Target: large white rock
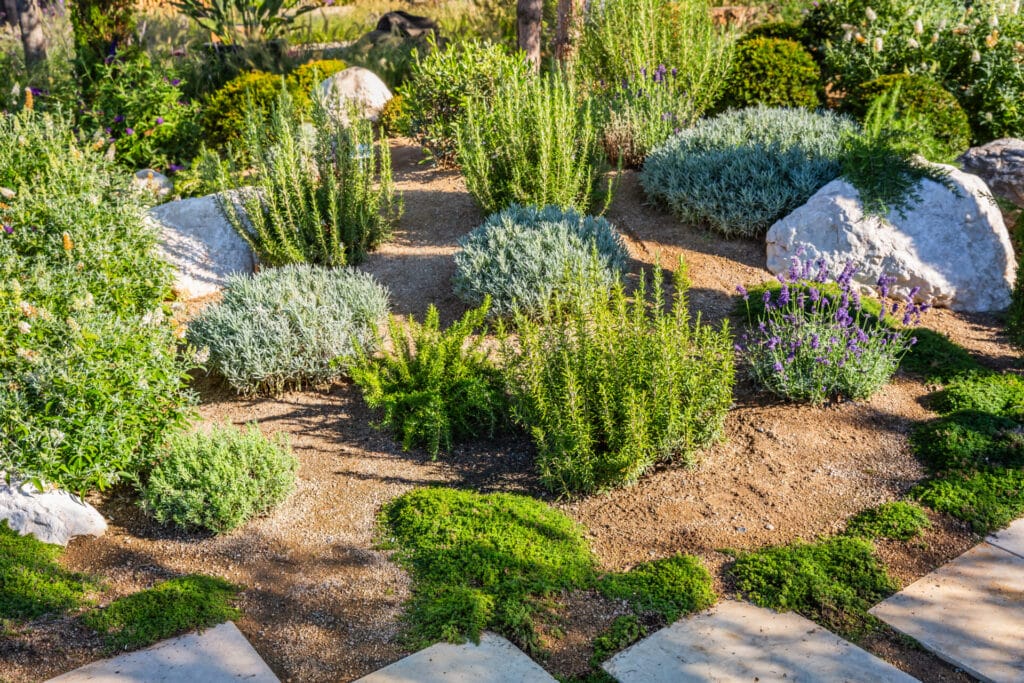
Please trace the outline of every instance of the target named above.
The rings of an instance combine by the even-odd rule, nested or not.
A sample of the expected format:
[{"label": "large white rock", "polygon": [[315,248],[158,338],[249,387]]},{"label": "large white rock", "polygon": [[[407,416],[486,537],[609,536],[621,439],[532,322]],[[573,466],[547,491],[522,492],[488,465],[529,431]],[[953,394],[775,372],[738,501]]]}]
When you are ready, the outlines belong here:
[{"label": "large white rock", "polygon": [[1004,138],[968,150],[958,160],[965,171],[980,176],[990,188],[995,195],[1024,209],[1024,139]]},{"label": "large white rock", "polygon": [[837,179],[819,190],[806,204],[773,225],[767,233],[767,268],[775,274],[788,270],[792,259],[802,247],[804,259],[824,258],[837,273],[849,260],[861,266],[855,280],[871,287],[883,273],[895,278],[894,293],[905,296],[914,286],[922,288],[917,298],[960,311],[974,312],[999,310],[1008,307],[1015,276],[1016,263],[1007,229],[984,181],[950,166],[941,167],[949,171],[948,180],[956,191],[927,179],[920,182],[918,189],[921,200],[905,210],[905,217],[894,211],[884,218],[865,215],[856,189],[843,179]]},{"label": "large white rock", "polygon": [[11,482],[11,484],[0,483],[0,520],[6,520],[11,529],[23,535],[31,534],[41,541],[50,544],[66,545],[71,538],[84,535],[101,536],[107,529],[107,523],[97,510],[78,497],[65,491],[55,489],[41,493],[30,483]]},{"label": "large white rock", "polygon": [[174,266],[175,274],[174,290],[177,297],[184,300],[202,297],[216,292],[224,287],[227,276],[237,273],[252,273],[257,260],[247,242],[241,238],[223,214],[219,205],[219,194],[171,202],[152,208],[146,219],[152,221],[160,233],[160,252]]},{"label": "large white rock", "polygon": [[385,105],[393,96],[385,83],[370,70],[360,67],[349,67],[324,80],[318,87],[314,95],[322,101],[331,115],[347,123],[352,108],[365,118],[376,121]]}]

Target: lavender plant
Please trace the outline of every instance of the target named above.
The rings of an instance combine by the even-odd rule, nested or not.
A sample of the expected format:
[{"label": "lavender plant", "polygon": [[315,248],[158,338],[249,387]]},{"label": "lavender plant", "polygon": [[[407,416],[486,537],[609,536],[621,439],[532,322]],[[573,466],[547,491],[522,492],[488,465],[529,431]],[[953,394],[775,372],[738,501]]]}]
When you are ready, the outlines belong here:
[{"label": "lavender plant", "polygon": [[[751,320],[751,332],[742,336],[736,350],[748,361],[756,380],[768,390],[790,400],[822,404],[831,399],[866,399],[887,383],[897,368],[902,357],[916,341],[904,328],[917,324],[928,303],[915,304],[918,288],[912,289],[904,302],[888,302],[889,289],[894,279],[884,275],[877,281],[877,291],[883,301],[878,317],[864,311],[858,286],[852,280],[858,268],[850,262],[834,280],[824,259],[802,262],[796,256],[787,275],[779,275],[780,289],[775,293],[766,289],[761,297],[765,308],[756,321]],[[740,285],[737,289],[747,302],[750,294]]]}]

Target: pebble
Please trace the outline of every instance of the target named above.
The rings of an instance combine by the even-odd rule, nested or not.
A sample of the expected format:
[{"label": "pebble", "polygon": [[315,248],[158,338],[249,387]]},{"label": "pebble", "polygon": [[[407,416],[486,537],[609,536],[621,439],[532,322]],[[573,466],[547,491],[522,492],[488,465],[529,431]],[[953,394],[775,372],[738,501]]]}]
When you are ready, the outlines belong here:
[{"label": "pebble", "polygon": [[747,530],[746,527],[740,526],[736,527],[735,526],[736,531],[740,533],[746,533]]},{"label": "pebble", "polygon": [[769,531],[773,531],[775,528],[775,526],[774,525],[769,523],[770,524],[765,524],[764,528]]}]

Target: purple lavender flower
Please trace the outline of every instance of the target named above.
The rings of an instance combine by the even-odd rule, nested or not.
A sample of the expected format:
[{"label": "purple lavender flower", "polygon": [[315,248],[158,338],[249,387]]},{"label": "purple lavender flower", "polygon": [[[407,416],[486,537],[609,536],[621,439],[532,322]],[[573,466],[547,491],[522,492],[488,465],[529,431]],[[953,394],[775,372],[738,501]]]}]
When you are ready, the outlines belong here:
[{"label": "purple lavender flower", "polygon": [[785,306],[789,304],[790,298],[790,291],[788,285],[784,284],[781,289],[779,297],[779,306]]},{"label": "purple lavender flower", "polygon": [[769,305],[771,302],[771,294],[770,290],[766,290],[763,294],[762,298],[765,305]]},{"label": "purple lavender flower", "polygon": [[170,82],[171,85],[176,87],[177,86],[181,84],[181,79],[177,78],[173,78]]},{"label": "purple lavender flower", "polygon": [[746,302],[749,298],[749,294],[747,290],[741,285],[737,285],[736,290]]},{"label": "purple lavender flower", "polygon": [[13,226],[6,224],[5,224],[1,227],[3,227],[3,231],[8,235],[13,234],[14,230]]},{"label": "purple lavender flower", "polygon": [[125,133],[126,136],[130,136],[134,134],[134,129],[130,127],[126,128]]},{"label": "purple lavender flower", "polygon": [[161,125],[165,122],[164,121],[163,117],[158,116],[155,120],[156,125]]},{"label": "purple lavender flower", "polygon": [[124,121],[125,117],[122,115],[116,115],[114,119],[114,123],[120,123]]},{"label": "purple lavender flower", "polygon": [[777,361],[776,361],[773,366],[773,370],[777,373],[782,373],[784,369],[784,368],[781,362]]}]

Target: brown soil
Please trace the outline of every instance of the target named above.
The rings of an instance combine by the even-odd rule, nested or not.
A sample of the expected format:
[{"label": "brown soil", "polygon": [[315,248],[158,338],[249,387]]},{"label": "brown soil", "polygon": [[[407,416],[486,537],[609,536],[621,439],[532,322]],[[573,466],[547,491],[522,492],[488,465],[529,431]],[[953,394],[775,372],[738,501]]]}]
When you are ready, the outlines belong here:
[{"label": "brown soil", "polygon": [[[375,517],[381,504],[417,486],[442,485],[543,494],[533,474],[531,445],[522,437],[468,444],[435,463],[419,452],[404,453],[389,435],[377,430],[356,389],[346,384],[264,400],[241,399],[210,381],[199,381],[202,418],[208,421],[257,422],[265,432],[288,431],[301,464],[297,492],[274,513],[220,538],[175,532],[150,523],[127,492],[113,492],[96,501],[112,524],[104,538],[74,540],[61,562],[71,569],[95,573],[108,581],[99,603],[181,573],[213,573],[243,585],[241,629],[283,681],[350,681],[407,654],[399,642],[402,604],[409,594],[409,578],[374,547]],[[621,570],[650,559],[681,552],[699,555],[713,572],[720,595],[730,594],[724,549],[747,549],[835,533],[853,513],[900,496],[924,474],[906,446],[909,425],[930,415],[920,403],[929,390],[913,378],[900,376],[871,400],[818,408],[779,403],[755,393],[747,380],[740,380],[723,442],[705,452],[693,468],[663,467],[629,488],[558,505],[588,529],[592,546],[604,569]],[[458,175],[421,164],[418,150],[401,140],[393,146],[396,181],[405,196],[406,211],[393,241],[371,256],[364,266],[391,288],[395,312],[420,316],[432,301],[449,322],[466,309],[451,293],[452,255],[458,237],[475,227],[481,217]],[[659,263],[672,270],[683,255],[693,283],[690,303],[707,319],[720,322],[730,313],[735,285],[766,281],[763,246],[753,241],[728,240],[681,225],[661,209],[646,205],[633,173],[625,173],[608,216],[628,235],[633,271]],[[39,681],[100,657],[100,644],[71,618],[35,624],[0,638],[0,680]],[[569,675],[586,672],[590,640],[624,609],[585,591],[565,597],[561,617],[543,627],[550,653],[543,664],[554,673]],[[934,526],[918,542],[881,542],[879,553],[901,584],[911,583],[980,540],[951,519],[934,516]],[[934,311],[925,320],[997,368],[1017,362],[993,318]],[[863,643],[867,648],[924,681],[970,680],[964,675],[884,630]]]}]

